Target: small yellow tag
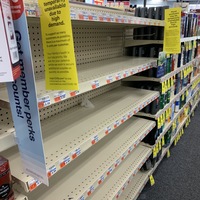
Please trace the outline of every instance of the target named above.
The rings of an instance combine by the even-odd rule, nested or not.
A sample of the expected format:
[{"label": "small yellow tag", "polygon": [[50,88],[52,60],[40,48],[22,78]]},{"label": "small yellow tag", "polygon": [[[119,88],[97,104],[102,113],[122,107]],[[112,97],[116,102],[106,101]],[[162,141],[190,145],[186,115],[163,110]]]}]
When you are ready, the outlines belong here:
[{"label": "small yellow tag", "polygon": [[171,86],[175,85],[174,84],[174,81],[172,76],[171,78]]},{"label": "small yellow tag", "polygon": [[181,97],[182,101],[184,101],[185,97],[183,93]]},{"label": "small yellow tag", "polygon": [[150,180],[150,184],[152,187],[155,183],[155,181],[153,175],[151,175],[149,179]]},{"label": "small yellow tag", "polygon": [[153,150],[153,157],[154,159],[157,155],[156,147],[154,147]]},{"label": "small yellow tag", "polygon": [[160,129],[161,127],[161,118],[159,117],[157,121],[157,128]]},{"label": "small yellow tag", "polygon": [[168,79],[167,82],[167,86],[168,90],[171,88],[170,79]]},{"label": "small yellow tag", "polygon": [[162,94],[166,93],[165,92],[165,82],[162,82]]},{"label": "small yellow tag", "polygon": [[163,136],[162,141],[162,146],[166,145],[165,144],[165,140]]},{"label": "small yellow tag", "polygon": [[163,119],[163,123],[165,123],[166,118],[165,117],[165,113],[162,114]]},{"label": "small yellow tag", "polygon": [[167,154],[167,158],[171,157],[170,156],[170,150],[168,148]]},{"label": "small yellow tag", "polygon": [[175,138],[174,142],[174,146],[176,146],[177,142],[177,138]]},{"label": "small yellow tag", "polygon": [[193,43],[193,47],[196,48],[196,40],[194,40]]},{"label": "small yellow tag", "polygon": [[161,139],[158,144],[159,144],[159,152],[162,148],[162,146]]}]

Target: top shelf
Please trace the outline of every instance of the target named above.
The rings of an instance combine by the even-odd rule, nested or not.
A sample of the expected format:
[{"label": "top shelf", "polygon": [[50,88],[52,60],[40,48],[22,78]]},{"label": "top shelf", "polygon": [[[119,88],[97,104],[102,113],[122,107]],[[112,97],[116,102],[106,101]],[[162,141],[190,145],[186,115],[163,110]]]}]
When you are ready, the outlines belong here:
[{"label": "top shelf", "polygon": [[[101,6],[95,6],[95,5],[71,2],[70,5],[70,12],[71,20],[77,21],[79,21],[100,22],[118,24],[140,25],[159,26],[164,26],[164,21],[160,20],[150,19],[146,18],[136,17],[131,13],[130,12],[126,12],[115,9],[105,7]],[[39,9],[37,4],[25,4],[26,13],[27,17],[38,17],[40,16]]]}]

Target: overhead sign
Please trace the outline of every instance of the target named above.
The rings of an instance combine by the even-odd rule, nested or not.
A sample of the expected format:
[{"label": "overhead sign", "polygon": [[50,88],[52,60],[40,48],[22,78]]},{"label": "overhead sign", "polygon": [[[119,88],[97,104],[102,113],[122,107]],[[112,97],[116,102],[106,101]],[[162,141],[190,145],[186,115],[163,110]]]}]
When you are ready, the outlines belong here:
[{"label": "overhead sign", "polygon": [[37,102],[35,85],[35,81],[32,60],[27,23],[22,0],[11,0],[11,5],[13,17],[15,31],[18,49],[20,66],[21,68],[21,74],[19,78],[13,82],[7,84],[7,86],[12,114],[20,153],[22,160],[23,167],[25,172],[48,186],[48,180],[46,166],[41,129],[40,120]]},{"label": "overhead sign", "polygon": [[172,8],[168,9],[165,9],[165,17],[164,36],[164,52],[168,54],[174,54],[182,52],[181,51],[180,34],[181,28],[180,30],[181,18],[181,8]]},{"label": "overhead sign", "polygon": [[71,23],[70,13],[70,9],[68,0],[48,1],[50,0],[39,0],[39,5],[41,10],[41,14],[40,18],[41,22],[42,37],[44,53],[45,68],[46,90],[79,90],[78,83],[78,79],[74,49],[73,37]]}]

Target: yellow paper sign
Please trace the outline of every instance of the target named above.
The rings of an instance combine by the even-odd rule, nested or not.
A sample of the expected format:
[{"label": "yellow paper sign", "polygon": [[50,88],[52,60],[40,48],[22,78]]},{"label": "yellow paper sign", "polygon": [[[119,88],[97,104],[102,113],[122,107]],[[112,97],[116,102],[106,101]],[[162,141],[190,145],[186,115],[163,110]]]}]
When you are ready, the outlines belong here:
[{"label": "yellow paper sign", "polygon": [[181,8],[171,8],[165,10],[165,19],[164,36],[164,52],[172,54],[180,53],[181,52],[180,35],[181,13]]},{"label": "yellow paper sign", "polygon": [[47,90],[79,90],[78,83],[78,77],[77,73],[76,62],[74,52],[74,46],[72,30],[70,14],[70,9],[68,0],[51,1],[47,0],[39,0],[39,4],[41,12],[41,18],[40,16],[41,25],[42,37],[44,53],[45,69],[46,87]]}]

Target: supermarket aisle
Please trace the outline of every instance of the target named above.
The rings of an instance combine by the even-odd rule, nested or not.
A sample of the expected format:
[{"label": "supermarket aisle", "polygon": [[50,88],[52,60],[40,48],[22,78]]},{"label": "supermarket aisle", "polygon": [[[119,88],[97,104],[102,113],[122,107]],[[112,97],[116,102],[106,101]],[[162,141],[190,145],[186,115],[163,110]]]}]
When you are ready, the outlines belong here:
[{"label": "supermarket aisle", "polygon": [[169,159],[165,158],[163,160],[157,169],[154,174],[155,181],[155,185],[152,187],[149,186],[149,184],[145,187],[143,191],[137,200],[200,200],[200,106],[195,110],[195,115],[192,119],[190,125],[185,129],[185,133],[182,137],[180,141],[178,142],[177,146],[172,146],[171,151],[171,155]]}]

